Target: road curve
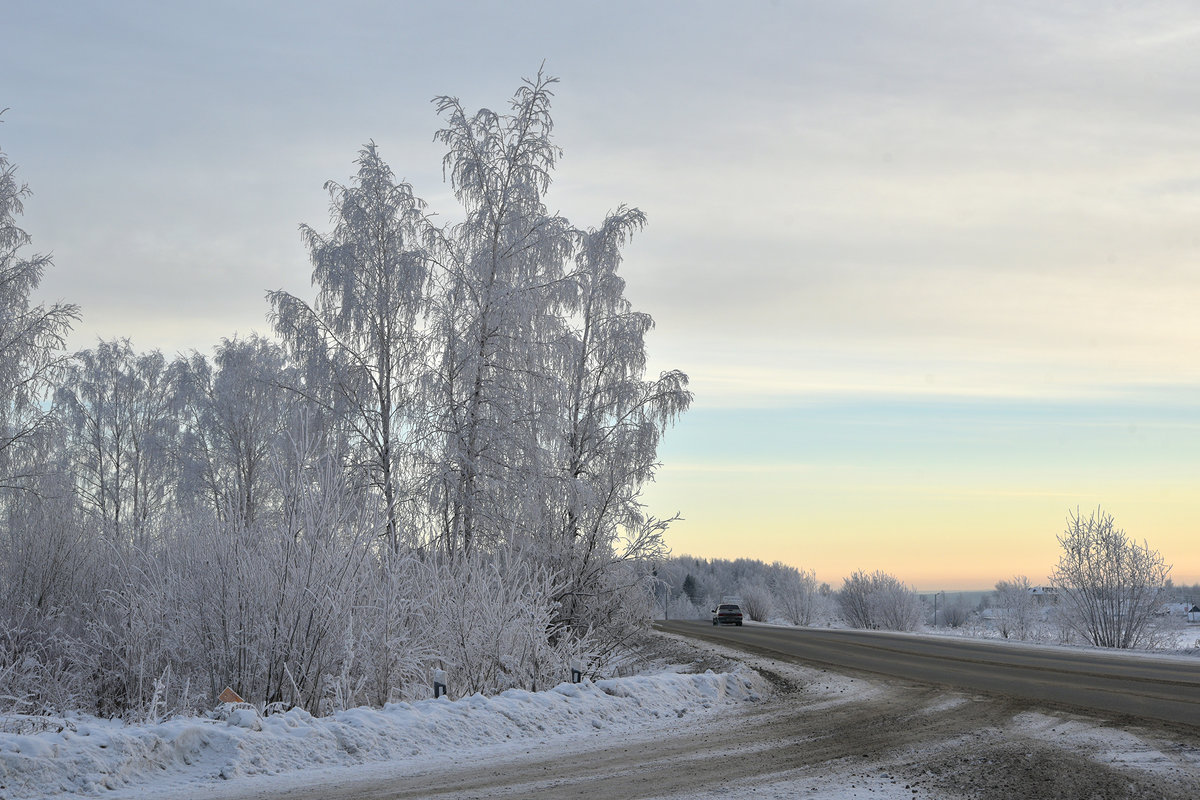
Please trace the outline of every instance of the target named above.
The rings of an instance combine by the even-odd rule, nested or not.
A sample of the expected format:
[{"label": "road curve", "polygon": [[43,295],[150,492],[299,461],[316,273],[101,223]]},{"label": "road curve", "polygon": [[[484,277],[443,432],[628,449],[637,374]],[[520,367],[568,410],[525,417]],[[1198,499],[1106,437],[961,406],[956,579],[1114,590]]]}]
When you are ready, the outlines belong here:
[{"label": "road curve", "polygon": [[864,631],[752,626],[717,628],[704,621],[658,621],[654,625],[661,630],[795,662],[871,673],[888,677],[1110,715],[1117,715],[1200,728],[1200,658],[1191,664],[1183,658],[1155,659],[1102,651],[1014,645],[997,642]]}]

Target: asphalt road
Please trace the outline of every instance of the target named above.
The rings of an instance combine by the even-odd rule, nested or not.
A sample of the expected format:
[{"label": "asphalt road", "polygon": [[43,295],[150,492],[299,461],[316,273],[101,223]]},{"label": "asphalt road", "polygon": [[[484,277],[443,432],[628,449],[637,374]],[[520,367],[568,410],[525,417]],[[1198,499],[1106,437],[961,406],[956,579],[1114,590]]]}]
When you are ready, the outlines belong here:
[{"label": "asphalt road", "polygon": [[1200,658],[1191,663],[1182,658],[1158,659],[1093,650],[1013,645],[998,642],[894,634],[879,632],[769,627],[765,626],[715,627],[705,621],[669,621],[655,623],[662,630],[809,665],[864,672],[914,682],[935,685],[1095,713],[1177,724],[1200,729]]}]

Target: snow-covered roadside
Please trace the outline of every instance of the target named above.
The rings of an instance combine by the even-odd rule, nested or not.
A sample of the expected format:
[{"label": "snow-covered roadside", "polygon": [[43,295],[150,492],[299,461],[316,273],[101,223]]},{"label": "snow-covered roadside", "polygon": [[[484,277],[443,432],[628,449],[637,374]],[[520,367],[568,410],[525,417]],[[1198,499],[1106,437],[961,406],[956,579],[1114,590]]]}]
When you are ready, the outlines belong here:
[{"label": "snow-covered roadside", "polygon": [[[38,721],[48,729],[24,734],[0,732],[0,797],[14,799],[106,794],[121,788],[166,796],[205,781],[275,775],[309,769],[359,765],[387,760],[424,759],[452,754],[457,759],[493,752],[496,747],[527,740],[597,733],[607,735],[669,723],[687,715],[759,698],[766,690],[761,678],[747,669],[726,673],[683,674],[670,672],[576,684],[565,683],[544,692],[510,690],[492,698],[476,695],[450,702],[446,699],[390,704],[383,709],[356,708],[318,719],[299,709],[262,719],[252,709],[236,709],[224,719],[185,718],[145,726],[86,717]],[[7,718],[3,730],[33,726],[34,720]]]}]

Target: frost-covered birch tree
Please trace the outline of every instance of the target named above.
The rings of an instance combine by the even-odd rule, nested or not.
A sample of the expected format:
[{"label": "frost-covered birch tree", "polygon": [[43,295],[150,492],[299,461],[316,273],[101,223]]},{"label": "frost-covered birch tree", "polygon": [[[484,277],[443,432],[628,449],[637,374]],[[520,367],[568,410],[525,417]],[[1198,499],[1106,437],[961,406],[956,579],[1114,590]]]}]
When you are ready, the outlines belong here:
[{"label": "frost-covered birch tree", "polygon": [[[133,720],[210,707],[216,690],[230,684],[255,704],[297,703],[314,712],[423,696],[430,667],[446,669],[455,693],[541,687],[565,678],[570,663],[592,673],[613,662],[652,614],[654,574],[668,523],[643,509],[641,491],[656,469],[659,437],[692,401],[679,371],[647,378],[646,336],[654,321],[631,307],[619,272],[624,244],[645,224],[641,211],[621,206],[596,229],[580,229],[549,209],[546,199],[559,156],[549,107],[555,80],[541,73],[517,90],[506,110],[467,112],[455,97],[437,97],[444,169],[462,210],[459,223],[434,229],[421,202],[368,143],[347,186],[330,181],[331,230],[300,226],[312,262],[313,299],[270,291],[270,318],[281,345],[257,337],[222,341],[213,355],[170,361],[156,351],[137,353],[126,338],[100,342],[62,364],[54,354],[76,313],[72,306],[32,307],[28,298],[49,259],[17,257],[28,238],[11,223],[26,192],[0,160],[0,337],[0,479],[4,483],[45,489],[13,495],[0,520],[0,709],[85,709]],[[57,468],[29,482],[33,454]],[[54,381],[54,416],[47,420],[42,404]],[[51,421],[62,445],[45,446]]]},{"label": "frost-covered birch tree", "polygon": [[17,180],[16,167],[0,149],[0,490],[27,490],[33,487],[38,468],[37,457],[44,447],[52,417],[42,401],[51,390],[64,362],[62,351],[66,336],[78,315],[77,306],[60,303],[45,305],[31,303],[31,295],[39,285],[46,268],[53,264],[50,256],[41,254],[22,255],[31,238],[16,222],[23,211],[23,200],[31,194],[28,186]]},{"label": "frost-covered birch tree", "polygon": [[554,427],[555,405],[551,367],[554,342],[562,333],[560,312],[571,291],[563,270],[575,237],[568,221],[547,211],[543,199],[560,152],[551,137],[550,88],[555,80],[540,73],[516,92],[505,115],[485,108],[469,115],[456,97],[440,97],[435,101],[447,124],[435,137],[449,148],[443,163],[466,219],[445,233],[436,252],[440,268],[433,329],[439,338],[438,361],[428,381],[432,436],[439,445],[431,454],[437,537],[447,553],[466,552],[476,545],[493,546],[547,525],[548,436]]},{"label": "frost-covered birch tree", "polygon": [[84,509],[102,520],[107,530],[118,540],[128,533],[142,533],[171,499],[176,480],[180,364],[168,364],[159,350],[136,355],[128,339],[101,341],[94,349],[77,352],[54,399],[70,430],[69,444],[77,492]]},{"label": "frost-covered birch tree", "polygon": [[594,597],[605,588],[602,582],[614,560],[661,558],[665,550],[661,537],[663,521],[647,517],[638,498],[658,465],[657,452],[660,433],[691,405],[687,376],[679,371],[664,372],[655,380],[645,380],[646,358],[645,336],[654,324],[650,315],[634,311],[625,294],[625,280],[618,275],[622,248],[631,234],[646,223],[642,211],[622,206],[598,228],[580,233],[572,278],[576,289],[568,331],[561,337],[564,379],[560,413],[556,477],[561,491],[556,540],[546,544],[563,557],[562,569],[570,576],[562,598],[567,619],[575,623],[580,598]]},{"label": "frost-covered birch tree", "polygon": [[328,181],[333,230],[325,235],[304,224],[300,227],[313,264],[312,282],[318,291],[313,305],[282,290],[268,293],[274,327],[302,372],[295,390],[331,414],[345,429],[351,443],[351,472],[378,493],[387,520],[386,539],[393,552],[400,548],[400,505],[411,493],[404,480],[413,414],[413,381],[423,362],[420,324],[426,301],[425,286],[429,272],[424,247],[428,226],[423,211],[424,203],[413,194],[410,184],[397,181],[372,141],[358,154],[358,172],[349,187]]},{"label": "frost-covered birch tree", "polygon": [[217,347],[212,361],[197,353],[187,363],[185,386],[187,401],[183,409],[187,425],[181,443],[183,455],[181,496],[210,507],[217,519],[233,515],[245,525],[252,525],[272,500],[269,468],[271,457],[289,421],[292,404],[284,384],[294,382],[281,347],[265,338],[253,336],[247,339],[225,339]]}]

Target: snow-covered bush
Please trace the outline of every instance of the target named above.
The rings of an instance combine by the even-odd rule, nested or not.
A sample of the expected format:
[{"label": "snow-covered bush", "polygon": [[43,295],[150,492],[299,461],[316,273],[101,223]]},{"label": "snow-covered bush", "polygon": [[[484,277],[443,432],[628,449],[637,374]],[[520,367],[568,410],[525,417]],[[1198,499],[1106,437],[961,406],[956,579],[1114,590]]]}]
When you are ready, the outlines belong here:
[{"label": "snow-covered bush", "polygon": [[1115,526],[1112,516],[1098,508],[1087,519],[1077,511],[1069,515],[1067,528],[1058,538],[1063,551],[1052,577],[1065,613],[1064,620],[1085,640],[1099,647],[1130,648],[1147,644],[1154,619],[1161,609],[1167,577],[1171,569],[1159,552],[1149,548],[1145,541],[1140,545]]},{"label": "snow-covered bush", "polygon": [[761,622],[766,622],[773,612],[773,606],[771,594],[764,584],[754,584],[743,589],[741,593],[741,607],[743,611],[750,620]]},{"label": "snow-covered bush", "polygon": [[656,598],[654,613],[655,618],[662,618],[679,620],[690,619],[710,619],[712,608],[706,604],[697,604],[693,602],[684,594]]},{"label": "snow-covered bush", "polygon": [[878,629],[905,631],[914,630],[919,626],[922,613],[920,601],[915,593],[892,575],[879,571],[869,574],[859,571],[845,579],[842,589],[838,592],[838,604],[845,622],[855,628]]},{"label": "snow-covered bush", "polygon": [[971,610],[963,597],[959,596],[946,603],[942,616],[941,623],[951,628],[957,629],[962,627],[967,624],[971,616]]},{"label": "snow-covered bush", "polygon": [[814,571],[778,570],[773,581],[773,590],[776,612],[792,624],[806,626],[827,620],[830,614],[828,593],[822,593]]},{"label": "snow-covered bush", "polygon": [[393,554],[384,549],[372,562],[370,578],[365,585],[365,594],[357,602],[350,616],[350,624],[344,635],[341,666],[335,678],[333,703],[335,708],[366,704],[381,706],[388,702],[425,697],[429,690],[429,668],[437,657],[433,605],[434,585],[429,581],[430,569],[413,553]]},{"label": "snow-covered bush", "polygon": [[61,484],[45,477],[36,484],[36,491],[9,497],[8,516],[0,527],[0,711],[38,714],[62,712],[73,708],[92,709],[91,677],[95,650],[87,644],[92,620],[102,588],[110,584],[111,572],[102,542],[93,537]]},{"label": "snow-covered bush", "polygon": [[570,679],[570,664],[580,656],[579,640],[563,625],[555,621],[558,603],[554,600],[559,588],[550,572],[525,558],[518,550],[486,555],[477,553],[454,560],[441,559],[422,565],[432,590],[422,611],[427,619],[438,665],[447,671],[451,696],[480,692],[495,693],[512,687],[534,690]]},{"label": "snow-covered bush", "polygon": [[72,622],[56,612],[41,613],[31,608],[19,609],[8,605],[0,619],[0,713],[41,715],[88,706],[91,694],[81,678],[76,660],[78,643],[67,628]]},{"label": "snow-covered bush", "polygon": [[1003,638],[1014,638],[1022,640],[1034,637],[1039,617],[1030,582],[1026,576],[1021,575],[1009,580],[1001,580],[996,583],[996,600],[994,608],[994,616],[1000,633]]}]

